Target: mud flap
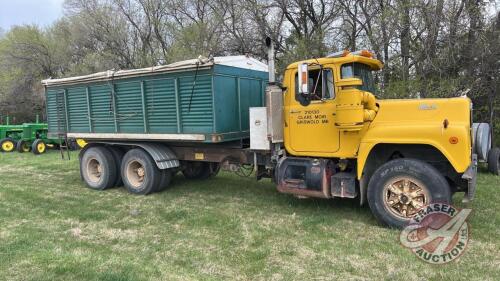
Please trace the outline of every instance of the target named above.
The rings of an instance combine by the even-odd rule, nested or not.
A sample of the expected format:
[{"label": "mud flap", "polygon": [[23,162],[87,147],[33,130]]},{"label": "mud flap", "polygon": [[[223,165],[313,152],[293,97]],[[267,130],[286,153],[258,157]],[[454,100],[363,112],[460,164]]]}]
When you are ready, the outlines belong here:
[{"label": "mud flap", "polygon": [[466,180],[468,184],[468,187],[466,192],[462,201],[463,203],[467,203],[473,200],[475,195],[476,188],[477,182],[477,164],[478,160],[477,154],[473,154],[472,157],[472,162],[471,164],[463,174],[462,179]]}]

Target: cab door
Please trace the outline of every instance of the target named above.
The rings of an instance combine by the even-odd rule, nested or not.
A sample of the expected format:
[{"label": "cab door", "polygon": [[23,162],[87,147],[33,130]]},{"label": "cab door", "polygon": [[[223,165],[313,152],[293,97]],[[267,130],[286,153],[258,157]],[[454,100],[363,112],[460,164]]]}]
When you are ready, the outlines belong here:
[{"label": "cab door", "polygon": [[313,69],[308,71],[310,92],[313,93],[309,105],[302,95],[298,94],[298,88],[297,73],[291,76],[289,85],[293,85],[290,90],[290,102],[287,108],[287,121],[289,128],[289,141],[291,150],[298,153],[307,153],[312,156],[317,152],[319,157],[322,154],[336,152],[339,148],[339,132],[335,125],[335,113],[336,109],[335,100],[334,73],[333,68],[326,67],[321,69]]}]

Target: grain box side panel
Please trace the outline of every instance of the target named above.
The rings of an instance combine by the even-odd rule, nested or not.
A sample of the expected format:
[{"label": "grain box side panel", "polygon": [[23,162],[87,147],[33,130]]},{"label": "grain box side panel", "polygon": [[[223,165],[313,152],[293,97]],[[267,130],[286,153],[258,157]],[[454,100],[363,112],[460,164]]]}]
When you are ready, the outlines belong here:
[{"label": "grain box side panel", "polygon": [[264,105],[262,90],[262,86],[263,81],[259,79],[249,78],[240,78],[240,101],[241,123],[241,131],[249,131],[249,107],[259,107]]},{"label": "grain box side panel", "polygon": [[115,129],[113,109],[114,105],[112,104],[111,93],[112,89],[110,84],[98,84],[96,85],[91,85],[89,88],[90,99],[91,109],[91,118],[93,126],[93,132],[98,133],[114,133]]},{"label": "grain box side panel", "polygon": [[179,93],[182,133],[214,133],[213,120],[214,122],[213,112],[212,75],[197,75],[195,82],[195,75],[191,76],[178,77]]},{"label": "grain box side panel", "polygon": [[58,129],[57,110],[56,95],[58,91],[54,89],[47,89],[46,92],[46,113],[48,126],[48,130],[50,134],[57,134]]},{"label": "grain box side panel", "polygon": [[160,79],[152,79],[144,81],[144,85],[146,105],[146,112],[148,128],[148,132],[153,133],[174,133],[181,132],[180,125],[178,129],[177,111],[176,90],[175,91],[176,78],[162,78]]},{"label": "grain box side panel", "polygon": [[[216,121],[218,133],[222,131],[226,134],[225,140],[245,138],[249,138],[249,108],[264,106],[265,100],[265,85],[267,84],[268,74],[267,72],[258,71],[222,65],[216,65],[214,69],[215,77],[222,77],[215,80],[219,83],[217,83],[214,92],[217,101],[223,101],[227,99],[232,100],[228,103],[215,102],[217,120]],[[224,111],[228,110],[232,113],[237,111],[238,115],[220,116],[220,110]],[[236,87],[232,88],[231,78],[236,82]],[[237,120],[236,126],[232,124],[232,120]],[[236,98],[237,103],[232,103],[233,98]],[[233,117],[229,122],[226,117]]]},{"label": "grain box side panel", "polygon": [[240,78],[240,101],[241,123],[241,129],[242,131],[249,130],[249,108],[251,103],[251,84],[252,80],[247,78]]},{"label": "grain box side panel", "polygon": [[263,81],[259,79],[249,78],[241,78],[240,81],[242,82],[241,87],[241,98],[243,102],[241,104],[240,110],[242,113],[242,122],[241,126],[243,131],[247,131],[250,130],[250,107],[257,107],[264,106],[264,102],[262,92],[262,86]]},{"label": "grain box side panel", "polygon": [[238,87],[239,77],[231,76],[214,75],[214,102],[216,121],[216,132],[221,133],[237,132],[241,131],[241,120],[239,108],[239,91]]},{"label": "grain box side panel", "polygon": [[263,81],[259,79],[250,79],[249,84],[250,102],[249,107],[257,107],[264,106],[265,102],[263,98],[262,91],[263,90],[262,85]]},{"label": "grain box side panel", "polygon": [[141,81],[134,81],[126,82],[120,81],[115,83],[115,94],[116,114],[118,129],[119,133],[144,133],[144,120],[142,110],[142,106]]},{"label": "grain box side panel", "polygon": [[69,132],[75,133],[86,132],[90,131],[88,119],[89,118],[88,113],[87,101],[86,92],[86,87],[72,87],[66,89],[67,104]]}]

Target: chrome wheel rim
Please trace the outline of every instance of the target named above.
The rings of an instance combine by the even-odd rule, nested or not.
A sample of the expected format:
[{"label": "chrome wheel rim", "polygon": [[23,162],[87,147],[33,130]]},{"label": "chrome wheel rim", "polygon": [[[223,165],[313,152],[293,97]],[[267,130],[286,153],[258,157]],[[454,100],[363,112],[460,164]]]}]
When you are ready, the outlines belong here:
[{"label": "chrome wheel rim", "polygon": [[402,177],[397,177],[392,179],[384,186],[383,195],[385,208],[388,210],[394,215],[405,220],[410,219],[423,207],[430,203],[430,196],[428,190],[424,184],[418,180],[410,177]]}]

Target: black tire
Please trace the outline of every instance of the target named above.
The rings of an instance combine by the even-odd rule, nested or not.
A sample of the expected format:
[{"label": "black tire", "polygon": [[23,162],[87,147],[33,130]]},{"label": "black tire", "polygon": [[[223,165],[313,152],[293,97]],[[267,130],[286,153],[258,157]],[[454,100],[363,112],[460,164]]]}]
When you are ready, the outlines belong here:
[{"label": "black tire", "polygon": [[30,152],[31,150],[31,146],[29,142],[24,140],[19,140],[16,145],[16,149],[19,153]]},{"label": "black tire", "polygon": [[211,177],[213,173],[209,162],[191,161],[186,161],[182,170],[182,172],[185,178],[190,179],[195,179],[202,180],[207,179]]},{"label": "black tire", "polygon": [[217,176],[219,172],[221,167],[220,163],[210,163],[210,175],[209,177],[211,178]]},{"label": "black tire", "polygon": [[16,144],[12,138],[7,137],[7,138],[2,139],[0,142],[0,151],[7,152],[11,152],[15,150],[16,148]]},{"label": "black tire", "polygon": [[94,146],[85,150],[80,161],[80,172],[83,179],[89,188],[97,190],[103,190],[114,186],[115,183],[118,176],[118,170],[111,151],[107,148],[103,146]]},{"label": "black tire", "polygon": [[68,143],[67,145],[69,150],[71,151],[75,151],[79,149],[80,148],[76,142],[76,139],[70,138],[72,139],[68,139]]},{"label": "black tire", "polygon": [[115,161],[117,171],[117,177],[116,181],[114,185],[115,187],[119,187],[123,186],[123,181],[121,175],[121,165],[125,152],[119,147],[113,146],[109,146],[107,147],[110,151]]},{"label": "black tire", "polygon": [[[367,194],[368,203],[372,212],[379,222],[390,227],[397,228],[404,228],[410,221],[411,217],[404,217],[408,212],[406,208],[413,214],[417,210],[424,205],[437,202],[449,204],[451,201],[451,191],[447,181],[436,168],[422,161],[414,159],[396,159],[386,163],[376,170],[372,176],[369,182]],[[406,179],[412,182],[417,182],[426,193],[427,202],[421,206],[414,206],[413,203],[408,203],[399,205],[399,203],[393,208],[389,207],[384,201],[388,201],[386,192],[390,182],[399,180],[400,179]],[[404,213],[400,216],[397,215],[396,207],[404,208]],[[400,196],[397,202],[408,202],[408,197],[402,198]],[[413,188],[417,188],[413,185],[409,184]]]},{"label": "black tire", "polygon": [[36,139],[32,144],[31,149],[33,153],[33,154],[37,155],[45,153],[47,149],[47,145],[45,143],[42,139]]},{"label": "black tire", "polygon": [[488,169],[491,173],[496,175],[500,175],[500,148],[496,147],[495,147],[491,149],[490,150],[488,154]]},{"label": "black tire", "polygon": [[130,193],[136,194],[147,195],[157,190],[161,180],[161,173],[156,164],[149,154],[142,149],[138,148],[128,151],[124,157],[121,166],[121,174],[124,185]]},{"label": "black tire", "polygon": [[173,177],[173,174],[171,169],[163,169],[165,170],[160,170],[161,176],[160,182],[156,190],[158,192],[160,192],[166,189],[170,184]]}]

